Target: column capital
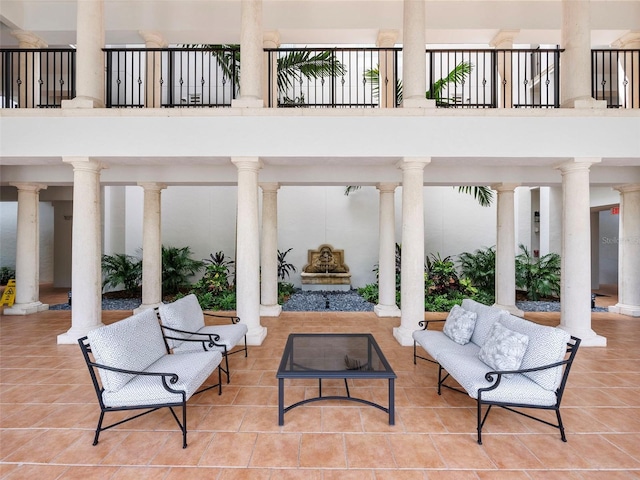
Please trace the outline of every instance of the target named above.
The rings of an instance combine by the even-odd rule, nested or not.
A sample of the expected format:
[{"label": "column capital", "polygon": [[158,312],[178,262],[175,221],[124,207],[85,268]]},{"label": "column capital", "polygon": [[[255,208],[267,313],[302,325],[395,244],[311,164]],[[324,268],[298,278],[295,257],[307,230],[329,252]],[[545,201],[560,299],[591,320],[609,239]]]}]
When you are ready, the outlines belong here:
[{"label": "column capital", "polygon": [[73,166],[74,170],[81,170],[94,172],[96,173],[103,169],[109,168],[105,164],[87,157],[63,157],[63,162],[69,163]]},{"label": "column capital", "polygon": [[279,48],[281,44],[279,31],[275,30],[270,31],[263,31],[263,48],[269,49],[274,48]]},{"label": "column capital", "polygon": [[423,170],[427,165],[431,163],[431,157],[405,157],[399,161],[397,165],[399,169],[404,170],[418,169]]},{"label": "column capital", "polygon": [[376,185],[376,188],[382,193],[393,193],[395,190],[399,185],[398,183],[380,183]]},{"label": "column capital", "polygon": [[262,168],[262,162],[259,157],[232,157],[231,159],[232,163],[236,166],[238,170],[242,170],[257,171]]},{"label": "column capital", "polygon": [[489,45],[495,48],[500,49],[511,48],[513,47],[514,39],[520,32],[519,28],[514,30],[502,29],[490,40]]},{"label": "column capital", "polygon": [[148,48],[164,48],[168,46],[168,43],[164,39],[161,33],[153,31],[140,30],[138,33],[142,37],[145,42],[145,46]]},{"label": "column capital", "polygon": [[47,189],[47,184],[35,183],[10,182],[10,185],[16,187],[20,191],[32,191],[37,193],[41,190]]},{"label": "column capital", "polygon": [[280,188],[280,184],[275,182],[265,182],[263,183],[259,183],[260,188],[262,189],[264,193],[275,193]]},{"label": "column capital", "polygon": [[611,46],[615,48],[626,49],[633,49],[640,48],[640,31],[632,31],[623,35],[613,42]]},{"label": "column capital", "polygon": [[592,165],[601,162],[601,158],[595,157],[585,157],[583,158],[575,158],[567,162],[557,165],[555,168],[561,171],[562,175],[578,171],[589,170]]},{"label": "column capital", "polygon": [[384,29],[378,31],[376,42],[376,47],[386,48],[390,48],[395,46],[399,37],[399,30],[391,29]]},{"label": "column capital", "polygon": [[157,191],[159,191],[167,188],[167,186],[165,183],[151,182],[138,182],[137,185],[143,187],[144,190]]},{"label": "column capital", "polygon": [[37,35],[31,32],[19,30],[11,30],[11,35],[17,38],[19,42],[19,48],[31,48],[35,49],[40,48],[45,48],[49,45],[41,38]]},{"label": "column capital", "polygon": [[640,184],[627,184],[623,185],[618,185],[613,187],[613,188],[621,193],[637,192],[640,191]]},{"label": "column capital", "polygon": [[495,184],[491,184],[490,187],[491,189],[496,191],[499,192],[511,191],[515,191],[516,188],[520,186],[520,184],[518,183],[499,183]]}]

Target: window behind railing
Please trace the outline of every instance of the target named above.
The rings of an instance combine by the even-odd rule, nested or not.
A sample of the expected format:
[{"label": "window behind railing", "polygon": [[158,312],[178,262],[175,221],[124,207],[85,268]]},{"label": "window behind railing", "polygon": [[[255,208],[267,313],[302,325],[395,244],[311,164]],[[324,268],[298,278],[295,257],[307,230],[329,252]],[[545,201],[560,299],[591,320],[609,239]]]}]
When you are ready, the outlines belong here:
[{"label": "window behind railing", "polygon": [[106,87],[106,107],[113,107],[229,107],[238,92],[238,67],[237,61],[239,48],[170,48],[158,49],[136,48],[117,49],[113,48],[105,49],[107,70]]},{"label": "window behind railing", "polygon": [[60,108],[62,100],[75,98],[75,50],[70,48],[64,49],[14,49],[2,48],[0,52],[1,56],[0,75],[0,108]]},{"label": "window behind railing", "polygon": [[640,50],[636,49],[616,50],[592,50],[592,96],[597,100],[607,100],[607,108],[640,108]]}]

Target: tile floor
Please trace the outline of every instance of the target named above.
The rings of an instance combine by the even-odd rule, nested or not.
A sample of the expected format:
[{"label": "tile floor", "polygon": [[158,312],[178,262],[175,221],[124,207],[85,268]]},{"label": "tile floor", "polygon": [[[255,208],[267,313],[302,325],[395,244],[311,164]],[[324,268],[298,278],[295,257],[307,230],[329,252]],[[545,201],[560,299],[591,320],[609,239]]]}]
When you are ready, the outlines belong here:
[{"label": "tile floor", "polygon": [[[78,346],[56,345],[56,335],[70,328],[70,312],[50,311],[26,317],[0,317],[0,478],[5,479],[296,479],[483,479],[640,479],[640,320],[608,313],[593,314],[593,329],[609,339],[607,348],[581,348],[569,380],[562,408],[569,443],[562,443],[556,430],[503,410],[491,411],[481,447],[475,441],[475,408],[471,398],[448,390],[438,397],[436,387],[437,368],[424,362],[413,366],[411,347],[400,347],[390,334],[400,319],[381,319],[370,313],[283,313],[280,318],[262,318],[269,334],[261,347],[250,347],[249,357],[231,356],[232,378],[220,397],[213,391],[190,399],[188,412],[189,448],[182,450],[180,434],[167,411],[160,411],[102,433],[98,446],[91,445],[99,410]],[[330,401],[313,403],[287,412],[284,427],[277,426],[277,386],[275,374],[286,338],[292,332],[372,332],[399,377],[396,384],[396,426],[388,426],[388,416],[380,410],[356,403]],[[355,382],[351,386],[352,394],[386,404],[386,382]],[[316,382],[290,381],[286,387],[286,402],[316,394]],[[547,324],[558,324],[560,314],[527,314],[527,318]],[[130,312],[103,312],[104,323],[118,321]],[[342,392],[342,381],[322,386]]]}]

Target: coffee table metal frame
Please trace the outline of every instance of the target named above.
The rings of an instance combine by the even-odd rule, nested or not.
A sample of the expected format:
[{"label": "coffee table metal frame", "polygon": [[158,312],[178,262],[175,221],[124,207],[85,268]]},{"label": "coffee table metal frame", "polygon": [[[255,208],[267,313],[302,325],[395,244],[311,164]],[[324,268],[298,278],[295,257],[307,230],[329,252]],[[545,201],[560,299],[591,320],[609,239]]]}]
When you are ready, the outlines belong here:
[{"label": "coffee table metal frame", "polygon": [[[347,400],[362,403],[377,408],[389,414],[389,425],[395,425],[395,395],[394,391],[396,375],[389,364],[373,336],[367,333],[302,333],[289,335],[276,376],[278,380],[278,419],[279,425],[284,425],[284,414],[295,407],[320,400]],[[355,358],[350,366],[348,360],[349,351],[343,351],[339,353],[345,360],[343,368],[335,368],[325,369],[307,366],[303,363],[296,363],[295,339],[308,337],[319,346],[323,340],[335,343],[340,339],[360,337],[367,342],[367,361],[363,363]],[[388,379],[388,408],[371,401],[350,396],[347,379]],[[284,405],[284,379],[307,379],[310,378],[318,378],[319,388],[318,396],[302,400],[286,407]],[[322,396],[322,379],[344,379],[347,396],[336,395]],[[371,369],[373,359],[379,368]],[[300,360],[304,363],[304,356]]]}]

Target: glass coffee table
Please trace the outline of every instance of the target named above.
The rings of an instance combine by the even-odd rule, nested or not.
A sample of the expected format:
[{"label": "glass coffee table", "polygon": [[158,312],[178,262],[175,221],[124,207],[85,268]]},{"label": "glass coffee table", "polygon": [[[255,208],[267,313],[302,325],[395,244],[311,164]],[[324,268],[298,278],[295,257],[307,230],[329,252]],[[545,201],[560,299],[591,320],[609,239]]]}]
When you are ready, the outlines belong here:
[{"label": "glass coffee table", "polygon": [[[276,375],[278,382],[278,403],[279,425],[284,425],[284,414],[295,407],[319,400],[348,400],[363,403],[377,408],[389,414],[389,425],[395,424],[394,404],[394,384],[396,376],[374,338],[371,334],[358,333],[350,334],[308,333],[310,334],[290,334],[287,341],[280,365]],[[348,379],[388,379],[388,408],[373,402],[351,396],[349,390]],[[318,379],[319,391],[317,397],[305,399],[288,406],[284,407],[284,379]],[[347,396],[322,396],[322,383],[322,379],[344,379]]]}]

